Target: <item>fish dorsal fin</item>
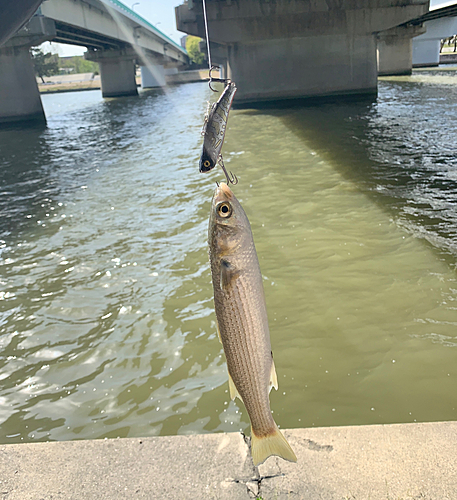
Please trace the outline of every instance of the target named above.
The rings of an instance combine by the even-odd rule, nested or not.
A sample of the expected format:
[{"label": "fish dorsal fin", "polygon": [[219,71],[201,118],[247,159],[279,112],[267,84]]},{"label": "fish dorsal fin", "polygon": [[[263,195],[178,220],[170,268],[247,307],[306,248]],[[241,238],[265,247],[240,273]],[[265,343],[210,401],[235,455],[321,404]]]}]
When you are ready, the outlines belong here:
[{"label": "fish dorsal fin", "polygon": [[273,359],[272,360],[270,375],[270,380],[269,384],[270,384],[269,390],[271,391],[271,390],[274,386],[275,390],[278,390],[278,383],[277,376]]},{"label": "fish dorsal fin", "polygon": [[235,279],[239,276],[240,272],[233,267],[227,260],[221,259],[221,274],[220,285],[222,290],[224,291],[228,289],[233,281]]},{"label": "fish dorsal fin", "polygon": [[232,401],[237,397],[241,400],[243,400],[242,399],[236,387],[230,374],[228,372],[229,382],[230,397]]}]

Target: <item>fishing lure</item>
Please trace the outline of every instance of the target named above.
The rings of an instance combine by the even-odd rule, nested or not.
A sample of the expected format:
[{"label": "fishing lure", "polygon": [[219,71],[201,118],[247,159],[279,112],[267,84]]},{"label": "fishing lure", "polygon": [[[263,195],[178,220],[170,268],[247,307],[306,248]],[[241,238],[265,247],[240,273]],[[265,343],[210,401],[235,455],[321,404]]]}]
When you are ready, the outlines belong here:
[{"label": "fishing lure", "polygon": [[199,168],[200,172],[207,172],[213,169],[219,163],[227,177],[227,181],[236,184],[237,180],[233,173],[230,179],[224,166],[221,153],[222,146],[224,141],[229,112],[237,89],[234,82],[229,81],[218,100],[209,109],[206,116],[202,131],[204,137],[203,148],[199,164]]}]

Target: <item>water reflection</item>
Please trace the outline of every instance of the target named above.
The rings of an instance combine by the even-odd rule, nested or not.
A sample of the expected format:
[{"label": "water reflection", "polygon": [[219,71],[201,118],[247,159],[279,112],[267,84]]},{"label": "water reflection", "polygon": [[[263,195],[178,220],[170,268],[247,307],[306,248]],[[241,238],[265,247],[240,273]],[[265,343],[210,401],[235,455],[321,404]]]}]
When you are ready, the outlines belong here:
[{"label": "water reflection", "polygon": [[[173,87],[168,93],[148,92],[137,98],[103,100],[98,91],[44,96],[48,125],[44,130],[0,131],[0,206],[2,250],[0,264],[0,442],[12,442],[244,430],[250,425],[243,407],[229,400],[225,362],[216,333],[206,243],[208,212],[215,180],[223,178],[220,172],[198,174],[202,119],[210,92],[204,83]],[[264,281],[280,390],[271,396],[275,419],[284,427],[454,419],[455,310],[455,159],[452,140],[456,95],[437,83],[383,81],[377,102],[353,102],[269,111],[232,110],[225,145],[225,161],[241,180],[235,189],[251,220]]]}]

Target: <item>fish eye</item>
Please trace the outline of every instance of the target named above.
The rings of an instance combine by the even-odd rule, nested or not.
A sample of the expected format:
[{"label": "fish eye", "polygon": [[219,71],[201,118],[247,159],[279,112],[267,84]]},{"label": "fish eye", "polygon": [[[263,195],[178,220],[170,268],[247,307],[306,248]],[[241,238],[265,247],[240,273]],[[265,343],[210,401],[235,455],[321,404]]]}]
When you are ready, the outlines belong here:
[{"label": "fish eye", "polygon": [[211,165],[211,164],[209,160],[205,160],[203,164],[205,168],[209,168]]},{"label": "fish eye", "polygon": [[232,208],[230,204],[226,202],[221,202],[217,207],[217,212],[219,216],[223,218],[227,218],[231,216],[232,214]]}]

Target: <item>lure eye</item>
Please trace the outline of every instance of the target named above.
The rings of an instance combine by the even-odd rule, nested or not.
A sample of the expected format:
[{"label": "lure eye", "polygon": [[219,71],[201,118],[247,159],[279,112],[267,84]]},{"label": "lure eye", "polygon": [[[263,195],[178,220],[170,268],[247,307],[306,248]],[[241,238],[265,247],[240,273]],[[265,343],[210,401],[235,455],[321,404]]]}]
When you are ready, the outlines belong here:
[{"label": "lure eye", "polygon": [[232,208],[230,204],[226,202],[221,202],[217,207],[217,211],[218,215],[222,218],[229,218],[232,214]]},{"label": "lure eye", "polygon": [[205,168],[209,168],[211,165],[211,164],[209,160],[205,160],[203,164]]}]

